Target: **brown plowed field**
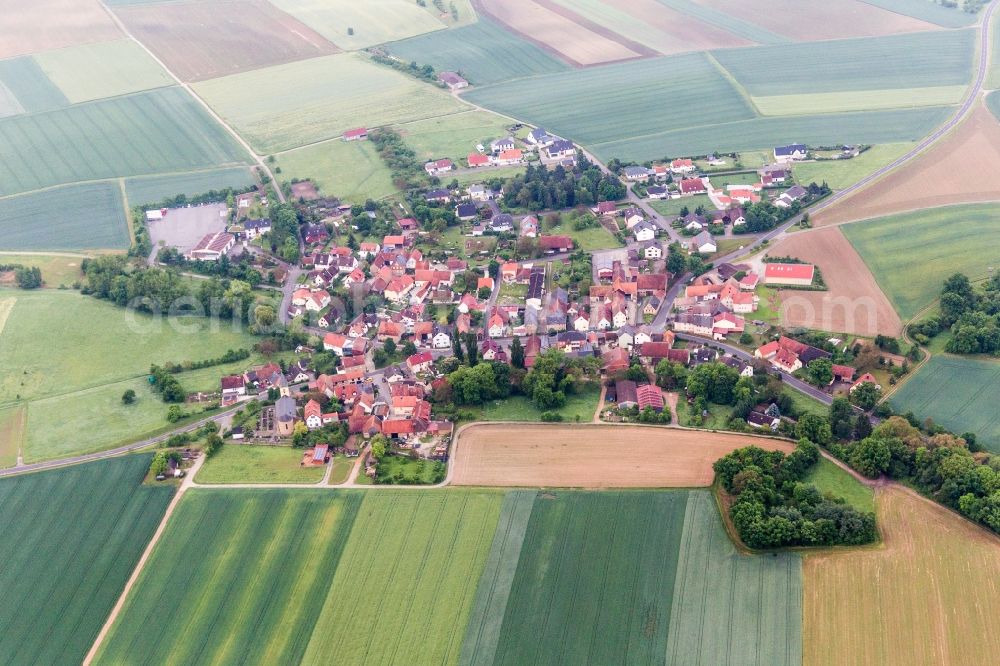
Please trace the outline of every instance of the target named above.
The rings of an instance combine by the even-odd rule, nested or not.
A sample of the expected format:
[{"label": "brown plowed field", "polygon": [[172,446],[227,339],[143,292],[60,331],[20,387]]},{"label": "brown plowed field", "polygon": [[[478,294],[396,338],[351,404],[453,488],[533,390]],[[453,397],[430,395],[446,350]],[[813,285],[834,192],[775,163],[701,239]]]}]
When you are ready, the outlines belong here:
[{"label": "brown plowed field", "polygon": [[815,226],[827,226],[914,210],[954,204],[1000,200],[1000,124],[984,106],[978,105],[968,118],[936,144],[902,168],[861,191],[816,214],[813,218]]},{"label": "brown plowed field", "polygon": [[112,19],[96,0],[0,0],[0,59],[81,44],[119,39],[123,36]]},{"label": "brown plowed field", "polygon": [[1000,539],[943,508],[899,486],[888,486],[877,493],[878,522],[885,548],[848,551],[806,556],[803,566],[804,609],[803,663],[809,666],[838,666],[847,664],[928,665],[974,665],[995,663],[1000,650],[1000,632],[995,631],[995,620],[1000,614]]},{"label": "brown plowed field", "polygon": [[594,488],[617,487],[701,487],[711,485],[714,475],[712,463],[736,448],[753,445],[770,450],[790,451],[795,447],[789,442],[734,434],[652,427],[597,425],[559,425],[483,424],[466,427],[460,434],[452,463],[451,483],[457,485],[515,487],[577,487]]},{"label": "brown plowed field", "polygon": [[941,29],[936,25],[874,6],[858,0],[829,0],[804,2],[800,0],[694,0],[698,4],[712,8],[796,41],[807,41],[886,35]]},{"label": "brown plowed field", "polygon": [[197,81],[338,52],[337,47],[291,16],[277,9],[264,0],[220,0],[211,2],[189,2],[123,6],[115,9],[116,13],[136,37],[153,51],[183,81]]},{"label": "brown plowed field", "polygon": [[513,31],[554,55],[576,66],[585,66],[635,58],[649,54],[649,50],[610,31],[599,27],[558,5],[542,0],[472,0],[477,11],[489,15],[507,26]]},{"label": "brown plowed field", "polygon": [[665,46],[658,46],[658,50],[667,55],[677,53],[733,47],[750,46],[756,43],[677,11],[654,0],[603,0],[605,4],[626,13],[674,38],[677,41]]},{"label": "brown plowed field", "polygon": [[831,332],[873,336],[879,333],[896,337],[901,333],[902,327],[899,317],[860,256],[838,228],[794,233],[768,251],[771,256],[792,256],[817,265],[827,286],[828,291],[781,290],[782,323],[787,327],[803,327]]}]

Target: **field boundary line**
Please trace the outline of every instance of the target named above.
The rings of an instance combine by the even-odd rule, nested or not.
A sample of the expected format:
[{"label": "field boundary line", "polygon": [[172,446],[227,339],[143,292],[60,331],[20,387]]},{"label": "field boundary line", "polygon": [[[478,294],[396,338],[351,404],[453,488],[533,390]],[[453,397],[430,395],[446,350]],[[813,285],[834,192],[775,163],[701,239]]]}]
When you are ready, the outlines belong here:
[{"label": "field boundary line", "polygon": [[766,117],[757,106],[752,97],[746,89],[731,72],[730,72],[715,58],[711,51],[705,51],[705,57],[709,62],[720,74],[725,79],[729,82],[744,100],[755,114],[760,118]]},{"label": "field boundary line", "polygon": [[136,241],[135,229],[133,217],[130,210],[124,177],[120,177],[118,180],[119,189],[123,205],[123,209],[125,218],[130,241],[130,247],[135,245]]}]

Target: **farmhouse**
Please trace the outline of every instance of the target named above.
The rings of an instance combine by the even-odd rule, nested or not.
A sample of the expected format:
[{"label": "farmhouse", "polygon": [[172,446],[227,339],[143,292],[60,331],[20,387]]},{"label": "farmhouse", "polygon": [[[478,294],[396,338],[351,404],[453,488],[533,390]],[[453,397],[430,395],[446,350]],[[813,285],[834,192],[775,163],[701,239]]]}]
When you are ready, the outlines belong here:
[{"label": "farmhouse", "polygon": [[454,163],[449,159],[441,159],[433,161],[427,162],[424,166],[426,172],[430,175],[438,175],[450,171],[454,169]]},{"label": "farmhouse", "polygon": [[574,246],[573,240],[567,236],[538,236],[539,247],[547,254],[564,253],[572,251]]},{"label": "farmhouse", "polygon": [[809,264],[799,264],[775,263],[765,263],[764,280],[765,284],[789,285],[798,286],[808,286],[812,284],[814,277],[815,270],[813,265]]},{"label": "farmhouse", "polygon": [[509,166],[522,164],[523,158],[523,154],[520,149],[512,148],[501,151],[495,160],[495,164],[499,166]]},{"label": "farmhouse", "polygon": [[670,165],[670,171],[675,174],[684,175],[693,172],[695,168],[693,161],[690,159],[674,159]]},{"label": "farmhouse", "polygon": [[468,81],[458,74],[450,71],[443,71],[438,74],[438,80],[445,85],[451,90],[457,90],[469,87]]},{"label": "farmhouse", "polygon": [[216,261],[229,252],[235,244],[235,236],[226,232],[215,232],[217,233],[205,235],[189,252],[187,258],[198,261]]},{"label": "farmhouse", "polygon": [[476,168],[488,166],[490,163],[490,157],[484,154],[476,153],[470,153],[467,157],[467,163],[469,168]]},{"label": "farmhouse", "polygon": [[665,404],[662,392],[659,387],[649,384],[645,384],[637,387],[636,391],[637,397],[637,405],[641,411],[648,407],[659,413],[663,411]]},{"label": "farmhouse", "polygon": [[881,386],[878,384],[877,380],[873,375],[869,373],[864,373],[852,386],[848,391],[853,393],[857,388],[863,384],[868,383],[874,384],[876,389],[881,390]]},{"label": "farmhouse", "polygon": [[343,137],[344,141],[366,140],[368,137],[368,130],[365,128],[355,128],[344,132]]},{"label": "farmhouse", "polygon": [[791,144],[784,146],[779,146],[774,148],[773,153],[776,161],[780,163],[805,159],[808,151],[807,147],[803,144]]}]

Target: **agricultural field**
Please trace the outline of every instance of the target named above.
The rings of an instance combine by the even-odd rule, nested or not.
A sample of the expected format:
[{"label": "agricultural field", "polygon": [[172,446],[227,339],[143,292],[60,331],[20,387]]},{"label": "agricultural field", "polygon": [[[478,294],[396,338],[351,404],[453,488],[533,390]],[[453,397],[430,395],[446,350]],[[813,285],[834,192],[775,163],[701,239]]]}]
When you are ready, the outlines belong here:
[{"label": "agricultural field", "polygon": [[765,116],[801,115],[889,109],[958,104],[965,94],[967,87],[963,85],[933,87],[821,93],[807,93],[753,97],[753,102],[758,111]]},{"label": "agricultural field", "polygon": [[21,111],[28,113],[49,111],[67,106],[69,102],[66,97],[45,73],[34,58],[26,56],[7,60],[0,60],[0,87],[4,88],[12,95]]},{"label": "agricultural field", "polygon": [[832,228],[795,233],[769,249],[771,256],[793,256],[816,265],[820,269],[828,289],[824,291],[781,290],[782,321],[786,327],[804,327],[819,330],[872,337],[879,333],[897,337],[902,329],[901,317],[883,291],[863,259],[838,228]]},{"label": "agricultural field", "polygon": [[1000,167],[1000,125],[985,107],[976,107],[963,122],[927,150],[903,167],[854,195],[842,200],[813,216],[816,227],[884,216],[905,211],[914,211],[948,205],[1000,199],[1000,186],[991,174]]},{"label": "agricultural field", "polygon": [[121,5],[113,10],[133,35],[156,54],[174,74],[184,81],[199,81],[278,64],[335,53],[339,50],[318,33],[264,0],[230,0],[226,2],[161,2]]},{"label": "agricultural field", "polygon": [[12,467],[16,464],[18,454],[23,446],[23,438],[26,426],[26,413],[22,407],[0,408],[0,468]]},{"label": "agricultural field", "polygon": [[[473,86],[483,86],[528,76],[564,71],[568,66],[531,42],[524,40],[500,27],[488,18],[482,17],[477,23],[459,28],[436,32],[393,43],[387,46],[389,52],[407,61],[414,61],[420,64],[431,64],[438,71],[459,71]],[[503,58],[495,57],[497,53],[503,53]]]},{"label": "agricultural field", "polygon": [[795,178],[798,182],[808,184],[814,182],[820,184],[825,182],[835,191],[843,189],[855,183],[905,154],[914,147],[913,143],[878,144],[854,158],[805,162],[795,165],[794,170]]},{"label": "agricultural field", "polygon": [[877,6],[892,12],[903,14],[947,28],[955,28],[964,27],[976,22],[980,14],[973,14],[962,11],[959,7],[946,7],[937,2],[928,2],[924,0],[864,0],[869,4]]},{"label": "agricultural field", "polygon": [[0,59],[82,44],[119,39],[124,37],[98,0],[40,0],[36,2],[26,3],[9,0],[3,4],[4,19],[0,24]]},{"label": "agricultural field", "polygon": [[[982,574],[1000,567],[1000,542],[996,536],[907,489],[893,485],[879,491],[877,498],[879,524],[884,548],[837,551],[806,556],[803,567],[804,609],[803,663],[809,666],[873,663],[928,664],[984,664],[984,656],[1000,651],[1000,637],[992,629],[1000,604],[1000,594],[992,580]],[[891,631],[889,627],[914,627],[916,631]]]},{"label": "agricultural field", "polygon": [[[903,35],[772,46],[744,49],[715,51],[713,55],[753,97],[807,93],[827,93],[851,91],[869,91],[967,85],[972,78],[975,31],[970,30],[925,32]],[[775,76],[772,64],[776,62],[795,62],[796,66],[783,71],[781,76]],[[880,63],[876,68],[870,65],[874,62]]]},{"label": "agricultural field", "polygon": [[[450,15],[439,20],[433,13],[433,6],[429,2],[427,8],[422,8],[408,0],[366,0],[362,3],[351,0],[273,0],[275,6],[293,16],[344,50],[355,50],[442,29],[453,22]],[[457,3],[465,7],[459,7],[459,21],[471,19],[473,14],[466,3]]]},{"label": "agricultural field", "polygon": [[893,393],[889,401],[892,407],[899,412],[911,411],[923,418],[929,417],[945,427],[958,433],[971,432],[977,434],[977,443],[993,453],[1000,454],[1000,418],[995,405],[995,388],[1000,380],[1000,363],[991,360],[936,354]]},{"label": "agricultural field", "polygon": [[27,266],[37,266],[42,272],[45,288],[54,288],[64,285],[68,287],[82,278],[81,263],[87,255],[63,254],[48,255],[31,253],[23,254],[0,252],[0,264],[19,264]]},{"label": "agricultural field", "polygon": [[[692,124],[711,125],[751,119],[754,113],[736,90],[702,54],[659,58],[534,77],[471,91],[465,96],[475,103],[530,122],[588,145],[598,146],[603,143],[628,140],[649,134],[684,128]],[[697,121],[691,117],[691,108],[699,108]],[[714,104],[704,105],[704,99],[712,99]],[[620,104],[620,99],[629,99],[629,105]],[[606,94],[609,89],[617,91],[612,95]]]},{"label": "agricultural field", "polygon": [[0,135],[6,146],[6,159],[0,162],[0,196],[18,193],[75,181],[150,174],[244,163],[249,159],[236,141],[203,110],[193,98],[180,88],[172,87],[105,100],[85,103],[46,113],[0,119]]},{"label": "agricultural field", "polygon": [[140,45],[130,40],[118,40],[49,51],[35,55],[34,59],[52,82],[58,87],[70,102],[79,103],[172,85],[174,81]]},{"label": "agricultural field", "polygon": [[[300,663],[333,576],[350,536],[362,498],[359,494],[277,490],[224,490],[194,489],[186,493],[97,655],[95,664],[125,663],[138,654],[153,654],[162,648],[163,636],[172,636],[170,655],[180,663]],[[150,622],[159,628],[150,632]]]},{"label": "agricultural field", "polygon": [[277,157],[277,164],[282,170],[281,176],[288,179],[312,179],[322,194],[329,196],[335,196],[351,202],[362,203],[369,198],[377,200],[390,196],[397,191],[393,183],[391,172],[378,154],[373,144],[368,141],[343,142],[340,138],[281,153]]},{"label": "agricultural field", "polygon": [[5,629],[0,635],[0,659],[5,663],[81,663],[162,517],[173,494],[169,486],[153,487],[141,484],[150,462],[150,455],[134,455],[0,480],[0,522],[4,536],[0,548],[4,564],[0,571],[0,579],[4,592],[0,601],[0,619]]},{"label": "agricultural field", "polygon": [[908,319],[938,298],[944,279],[956,272],[962,272],[974,279],[987,277],[989,268],[995,265],[994,257],[981,249],[1000,242],[1000,229],[983,221],[994,219],[1000,210],[997,204],[979,204],[923,210],[842,226],[844,234],[860,255],[903,319]]},{"label": "agricultural field", "polygon": [[[386,490],[366,493],[357,512],[358,518],[345,546],[301,662],[307,664],[353,663],[408,664],[457,663],[464,631],[472,608],[475,585],[483,571],[499,519],[503,494],[489,491],[440,491],[414,492]],[[392,627],[393,631],[358,630],[377,626]]]},{"label": "agricultural field", "polygon": [[[409,123],[394,127],[399,131],[408,147],[414,150],[421,161],[448,157],[453,159],[460,168],[465,167],[468,154],[475,152],[476,145],[480,143],[488,147],[491,140],[508,136],[507,127],[511,124],[510,120],[494,114],[473,110]],[[448,174],[444,174],[444,180],[448,180]]]},{"label": "agricultural field", "polygon": [[120,189],[116,182],[97,183],[62,186],[49,190],[0,199],[0,249],[28,251],[61,250],[127,249],[130,244],[130,236]]},{"label": "agricultural field", "polygon": [[814,485],[823,493],[830,493],[836,497],[844,498],[852,506],[862,512],[875,513],[874,491],[869,487],[863,484],[848,472],[826,458],[821,457],[816,465],[802,481]]},{"label": "agricultural field", "polygon": [[125,192],[130,206],[155,203],[182,194],[190,197],[206,193],[212,190],[222,190],[230,188],[237,190],[249,188],[256,183],[251,171],[245,167],[230,168],[186,173],[174,175],[150,176],[125,179]]},{"label": "agricultural field", "polygon": [[304,449],[274,446],[258,446],[238,444],[225,444],[219,452],[205,463],[196,476],[196,482],[203,484],[252,483],[317,483],[323,479],[325,467],[301,467]]},{"label": "agricultural field", "polygon": [[[409,122],[468,110],[468,106],[444,91],[389,68],[375,64],[356,54],[340,54],[243,73],[196,84],[194,89],[217,111],[237,128],[257,150],[263,153],[277,152],[339,136],[346,130],[359,126],[372,127]],[[260,96],[259,90],[269,90],[267,97]]]},{"label": "agricultural field", "polygon": [[452,460],[451,482],[457,485],[525,487],[585,487],[590,488],[697,487],[710,485],[714,476],[712,463],[734,449],[752,444],[771,450],[791,451],[792,445],[786,441],[732,434],[700,432],[640,426],[578,425],[482,425],[465,426],[461,431]]},{"label": "agricultural field", "polygon": [[711,25],[751,42],[755,42],[759,44],[778,44],[790,42],[789,38],[767,30],[754,23],[737,18],[732,13],[717,10],[705,5],[687,0],[658,0],[662,5],[700,21],[704,24]]}]

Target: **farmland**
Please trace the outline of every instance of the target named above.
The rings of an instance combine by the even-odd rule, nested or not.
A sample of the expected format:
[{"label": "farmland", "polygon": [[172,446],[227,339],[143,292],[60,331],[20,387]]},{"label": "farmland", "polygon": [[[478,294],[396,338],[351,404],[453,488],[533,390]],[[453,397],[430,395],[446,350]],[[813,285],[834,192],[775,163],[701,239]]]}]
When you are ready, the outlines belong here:
[{"label": "farmland", "polygon": [[[356,54],[340,54],[243,73],[197,84],[195,88],[221,115],[233,124],[262,153],[276,152],[339,136],[346,130],[358,126],[371,127],[401,123],[454,113],[469,109],[466,105],[444,92],[389,68],[377,65]],[[270,92],[263,98],[258,94],[263,88]]]},{"label": "farmland", "polygon": [[382,160],[371,142],[365,141],[345,142],[339,139],[335,139],[282,153],[277,156],[277,163],[282,170],[282,176],[292,179],[312,179],[324,195],[335,196],[354,202],[362,203],[367,199],[382,199],[397,192],[389,169]]},{"label": "farmland", "polygon": [[749,41],[761,44],[776,44],[790,42],[788,38],[765,29],[751,22],[737,18],[730,12],[720,11],[701,4],[684,0],[657,0],[663,5],[701,21],[702,23],[712,25]]},{"label": "farmland", "polygon": [[81,104],[45,113],[0,119],[0,138],[5,142],[7,159],[0,163],[0,196],[37,189],[68,182],[211,167],[245,162],[248,158],[233,139],[181,88],[165,88],[148,92]]},{"label": "farmland", "polygon": [[964,85],[934,87],[819,93],[807,93],[754,97],[753,102],[759,112],[765,116],[799,115],[916,107],[956,104],[960,102],[966,90]]},{"label": "farmland", "polygon": [[52,190],[0,199],[0,250],[49,250],[126,249],[131,244],[120,189],[116,183],[95,183],[59,187]]},{"label": "farmland", "polygon": [[5,591],[0,602],[0,622],[5,627],[0,637],[0,660],[6,663],[81,663],[173,496],[171,488],[140,485],[150,461],[149,455],[129,456],[52,471],[0,480],[0,522],[4,536],[0,549],[4,564],[0,571],[0,583]]},{"label": "farmland", "polygon": [[0,264],[20,264],[28,266],[37,266],[42,272],[43,279],[47,288],[55,288],[61,285],[70,286],[75,282],[81,279],[82,274],[80,268],[84,255],[60,254],[47,255],[43,254],[23,254],[0,252]]},{"label": "farmland", "polygon": [[[445,24],[433,16],[431,8],[424,9],[407,0],[367,0],[361,3],[350,0],[275,0],[273,4],[296,18],[343,49],[354,50],[377,44],[398,40],[444,28]],[[353,34],[348,34],[348,28],[353,29]],[[460,9],[460,21],[463,15]]]},{"label": "farmland", "polygon": [[130,206],[155,203],[182,194],[190,197],[214,190],[233,189],[245,189],[253,185],[255,181],[250,170],[244,167],[230,168],[186,173],[174,175],[148,176],[126,179],[125,190]]},{"label": "farmland", "polygon": [[671,666],[683,666],[691,664],[747,664],[796,666],[801,663],[802,608],[802,565],[800,556],[790,553],[762,556],[747,556],[737,552],[723,527],[714,498],[706,491],[689,492],[684,516],[669,624],[666,663]]},{"label": "farmland", "polygon": [[[79,44],[119,39],[123,36],[98,0],[40,0],[31,3],[4,3],[4,19],[0,24],[0,59]],[[17,11],[12,11],[15,4]]]},{"label": "farmland", "polygon": [[922,0],[866,0],[867,3],[895,12],[906,15],[944,27],[953,28],[968,26],[978,20],[978,15],[962,11],[957,7],[949,8],[935,2],[926,2]]},{"label": "farmland", "polygon": [[58,87],[49,79],[35,60],[29,56],[6,60],[0,60],[0,85],[12,94],[23,111],[28,113],[46,111],[61,108],[67,105],[68,101]]},{"label": "farmland", "polygon": [[36,54],[34,58],[48,77],[73,104],[171,85],[174,81],[155,61],[151,56],[132,40],[118,40],[74,47]]},{"label": "farmland", "polygon": [[478,111],[470,111],[403,124],[396,128],[402,135],[406,144],[416,152],[418,160],[426,160],[449,157],[464,167],[467,155],[475,151],[475,146],[482,142],[487,147],[490,140],[505,137],[508,133],[506,129],[510,124],[509,120],[497,115]]},{"label": "farmland", "polygon": [[337,48],[316,32],[262,0],[231,0],[226,2],[196,2],[136,4],[116,7],[114,11],[133,35],[149,48],[181,79],[187,81],[203,80],[258,68],[338,52]]},{"label": "farmland", "polygon": [[195,481],[204,484],[248,483],[317,483],[323,478],[325,467],[302,467],[300,463],[303,457],[304,449],[275,446],[258,446],[238,444],[228,444],[199,470]]},{"label": "farmland", "polygon": [[[407,61],[431,64],[438,70],[461,71],[473,86],[483,86],[523,77],[562,71],[569,69],[567,65],[537,46],[501,28],[489,18],[482,17],[476,24],[429,34],[394,43],[387,47],[391,53]],[[496,53],[503,53],[503,58],[497,58]]]},{"label": "farmland", "polygon": [[943,281],[954,272],[963,272],[973,278],[986,278],[989,267],[994,266],[994,258],[981,250],[1000,241],[1000,231],[995,224],[983,223],[997,218],[1000,208],[992,203],[925,210],[901,214],[857,224],[844,225],[843,230],[903,319],[909,318],[934,301],[939,294]]},{"label": "farmland", "polygon": [[722,433],[714,433],[634,426],[502,425],[483,424],[466,426],[461,432],[452,461],[452,483],[458,485],[528,487],[577,487],[600,488],[623,487],[692,487],[709,485],[713,478],[712,462],[734,449],[752,444],[771,450],[791,450],[791,444],[783,441]]},{"label": "farmland", "polygon": [[952,356],[939,355],[934,356],[900,387],[890,398],[890,404],[899,412],[911,411],[923,418],[931,418],[937,423],[958,433],[971,431],[977,435],[977,443],[994,453],[1000,454],[1000,417],[995,406],[995,393],[993,389],[1000,381],[1000,362]]},{"label": "farmland", "polygon": [[22,447],[26,416],[23,407],[0,408],[0,468],[13,466],[16,462],[18,454]]},{"label": "farmland", "polygon": [[[990,629],[1000,608],[1000,593],[993,579],[982,574],[1000,567],[1000,543],[995,536],[902,487],[890,486],[879,491],[877,499],[879,524],[885,547],[806,556],[804,563],[804,663],[808,666],[854,663],[969,664],[983,663],[983,656],[1000,651],[1000,637]],[[891,627],[905,627],[916,631],[891,631]]]},{"label": "farmland", "polygon": [[[196,489],[189,491],[177,509],[98,655],[95,663],[122,663],[137,654],[153,654],[161,647],[163,634],[173,637],[171,656],[180,663],[299,663],[305,649],[335,569],[349,537],[361,499],[360,495],[278,490],[218,490]],[[160,630],[151,633],[148,628],[152,621]]]},{"label": "farmland", "polygon": [[913,147],[912,143],[878,144],[854,158],[843,160],[830,160],[806,162],[795,166],[795,177],[799,182],[808,184],[812,182],[821,183],[825,182],[836,191],[847,187],[906,153]]},{"label": "farmland", "polygon": [[[463,632],[471,611],[475,584],[483,571],[500,514],[503,494],[489,491],[396,492],[386,491],[366,493],[357,512],[358,520],[346,544],[302,661],[306,664],[361,663],[403,664],[456,663],[460,652]],[[359,627],[379,626],[394,627],[392,632],[358,631]]]}]

